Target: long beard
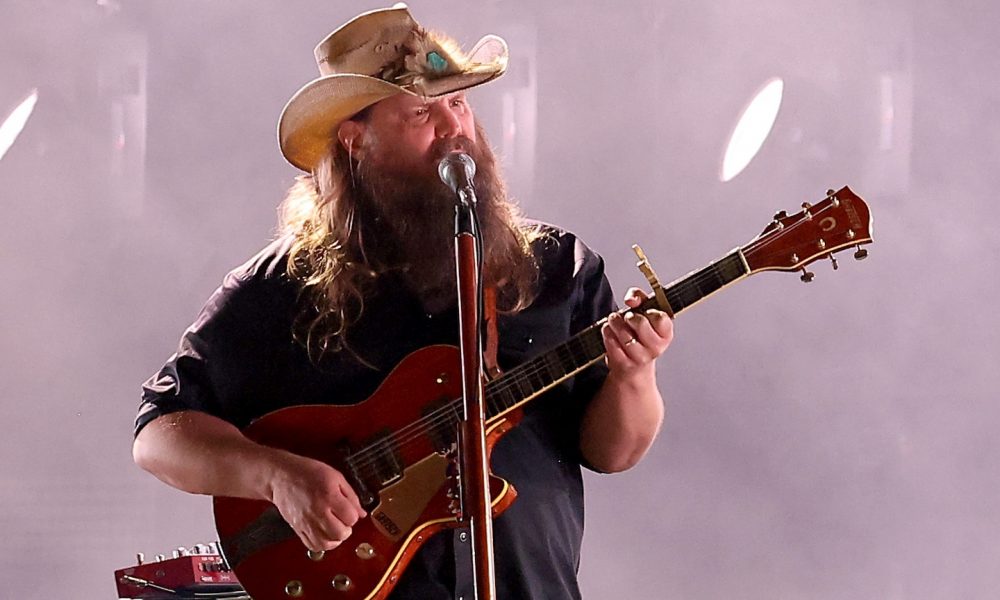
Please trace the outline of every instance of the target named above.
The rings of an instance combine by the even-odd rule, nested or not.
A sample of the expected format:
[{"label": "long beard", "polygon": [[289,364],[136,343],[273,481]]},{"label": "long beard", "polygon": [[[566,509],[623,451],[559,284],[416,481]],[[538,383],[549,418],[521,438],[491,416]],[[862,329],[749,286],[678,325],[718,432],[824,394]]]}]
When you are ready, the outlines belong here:
[{"label": "long beard", "polygon": [[432,149],[432,162],[425,173],[415,174],[404,172],[385,160],[363,160],[357,167],[356,182],[366,258],[377,271],[398,271],[406,283],[430,311],[436,312],[453,304],[456,294],[456,275],[454,251],[456,194],[439,180],[436,170],[437,162],[452,150],[460,149],[469,154],[477,164],[477,172],[474,181],[478,201],[477,212],[484,240],[485,283],[489,286],[503,286],[511,273],[534,273],[534,260],[523,246],[515,211],[508,201],[497,167],[495,157],[483,138],[473,143],[465,137],[454,140],[440,140]]}]

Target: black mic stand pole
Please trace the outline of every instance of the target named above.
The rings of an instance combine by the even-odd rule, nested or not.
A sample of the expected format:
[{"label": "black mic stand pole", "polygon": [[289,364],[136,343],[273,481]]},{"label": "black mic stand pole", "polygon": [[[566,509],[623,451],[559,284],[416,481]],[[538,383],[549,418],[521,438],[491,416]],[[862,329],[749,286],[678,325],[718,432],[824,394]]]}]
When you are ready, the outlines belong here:
[{"label": "black mic stand pole", "polygon": [[459,425],[459,448],[462,519],[470,526],[473,565],[475,598],[479,600],[494,600],[496,593],[492,538],[492,518],[488,460],[486,443],[480,311],[482,295],[479,261],[482,249],[477,246],[478,235],[475,214],[475,196],[471,184],[457,189],[459,201],[456,207],[456,227],[455,244],[462,365],[464,409],[462,421]]}]

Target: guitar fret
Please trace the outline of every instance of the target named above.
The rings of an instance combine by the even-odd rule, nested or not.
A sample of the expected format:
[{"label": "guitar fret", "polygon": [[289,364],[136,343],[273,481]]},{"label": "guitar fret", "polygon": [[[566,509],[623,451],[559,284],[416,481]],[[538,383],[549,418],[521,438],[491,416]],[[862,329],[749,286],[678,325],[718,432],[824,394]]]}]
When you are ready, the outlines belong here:
[{"label": "guitar fret", "polygon": [[531,383],[534,390],[540,389],[544,387],[546,383],[539,366],[540,361],[533,361],[533,369],[529,372],[528,379]]},{"label": "guitar fret", "polygon": [[576,364],[585,364],[590,353],[588,349],[589,336],[586,334],[590,332],[586,331],[572,340],[571,347],[575,360]]},{"label": "guitar fret", "polygon": [[504,412],[513,406],[514,400],[510,388],[506,387],[499,387],[487,385],[484,391],[486,399],[486,417],[489,419]]},{"label": "guitar fret", "polygon": [[564,372],[562,365],[558,358],[555,354],[546,354],[542,356],[546,371],[550,382],[557,380]]},{"label": "guitar fret", "polygon": [[668,301],[675,314],[686,308],[691,306],[730,283],[748,274],[738,250],[723,258],[698,271],[691,273],[683,279],[664,290]]},{"label": "guitar fret", "polygon": [[730,283],[740,278],[748,273],[738,251],[721,260],[716,263],[718,271],[726,284]]},{"label": "guitar fret", "polygon": [[530,383],[522,372],[519,376],[515,377],[515,381],[516,385],[521,397],[526,397],[530,395],[533,390]]},{"label": "guitar fret", "polygon": [[558,356],[564,371],[569,371],[578,365],[577,364],[572,354],[566,346],[558,346],[555,351]]},{"label": "guitar fret", "polygon": [[583,343],[583,360],[580,364],[585,364],[604,354],[605,349],[599,328],[594,327],[584,331],[580,337]]},{"label": "guitar fret", "polygon": [[508,388],[503,388],[498,390],[493,396],[498,409],[501,410],[508,408],[513,405],[513,398]]}]

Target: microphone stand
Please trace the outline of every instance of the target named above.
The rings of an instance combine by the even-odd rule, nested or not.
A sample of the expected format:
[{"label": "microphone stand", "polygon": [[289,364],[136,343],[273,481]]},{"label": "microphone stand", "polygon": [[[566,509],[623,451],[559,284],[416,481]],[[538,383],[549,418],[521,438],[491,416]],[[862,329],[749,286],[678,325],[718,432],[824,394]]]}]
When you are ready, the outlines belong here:
[{"label": "microphone stand", "polygon": [[462,364],[464,410],[458,433],[462,508],[460,517],[470,526],[474,578],[474,597],[478,600],[492,600],[496,597],[492,537],[492,518],[489,468],[486,444],[480,311],[482,304],[480,257],[482,250],[476,242],[480,239],[475,211],[475,196],[471,184],[457,189],[455,249],[460,327],[460,348]]}]

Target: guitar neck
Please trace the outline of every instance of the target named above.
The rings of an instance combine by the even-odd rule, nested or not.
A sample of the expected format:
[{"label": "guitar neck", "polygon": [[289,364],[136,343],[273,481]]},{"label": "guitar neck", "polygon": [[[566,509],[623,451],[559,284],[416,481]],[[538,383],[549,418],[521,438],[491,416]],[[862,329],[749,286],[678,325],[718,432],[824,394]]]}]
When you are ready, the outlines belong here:
[{"label": "guitar neck", "polygon": [[[603,359],[605,352],[601,331],[606,319],[602,319],[558,346],[505,373],[485,386],[485,397],[488,422],[495,420]],[[669,309],[675,315],[692,306],[725,287],[749,275],[750,269],[742,253],[742,249],[738,248],[719,260],[672,283],[662,290],[670,307],[661,306],[655,296],[648,299],[637,309],[642,312],[652,309]]]}]

